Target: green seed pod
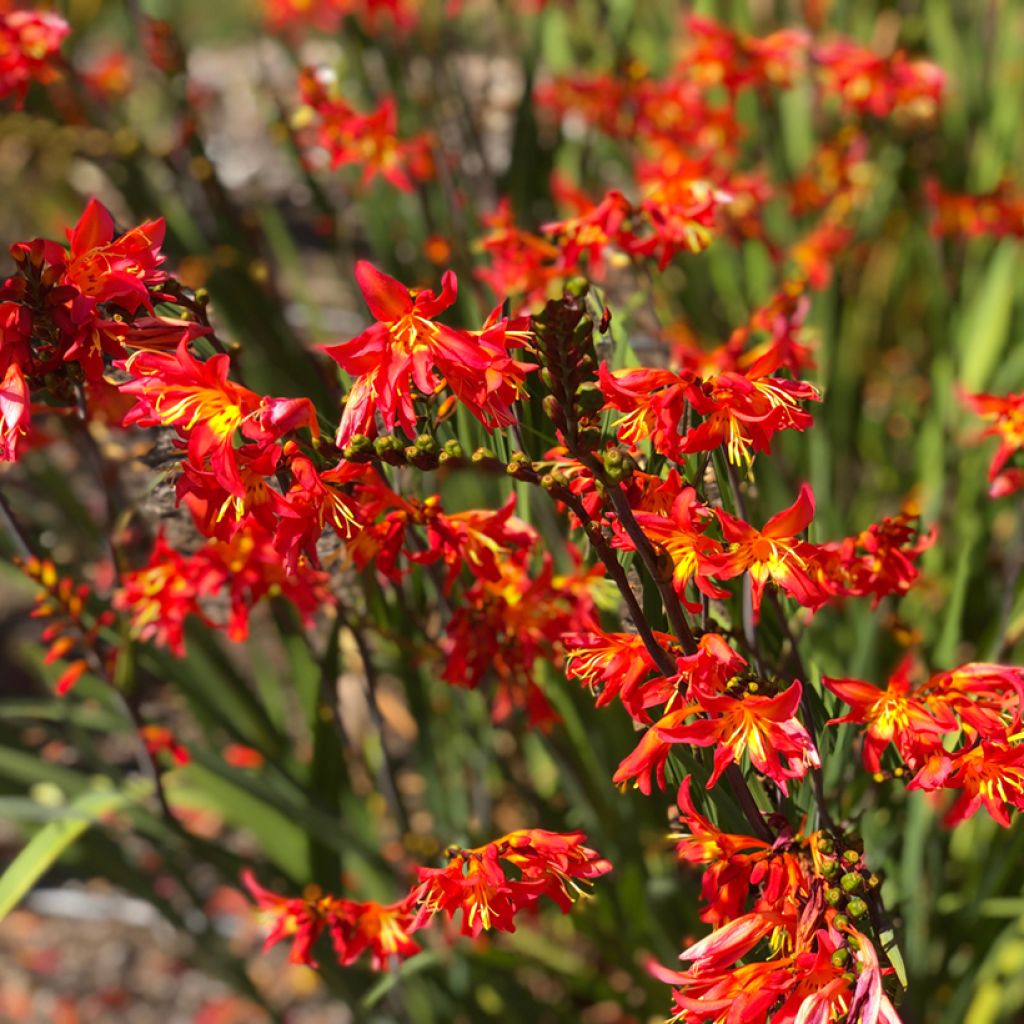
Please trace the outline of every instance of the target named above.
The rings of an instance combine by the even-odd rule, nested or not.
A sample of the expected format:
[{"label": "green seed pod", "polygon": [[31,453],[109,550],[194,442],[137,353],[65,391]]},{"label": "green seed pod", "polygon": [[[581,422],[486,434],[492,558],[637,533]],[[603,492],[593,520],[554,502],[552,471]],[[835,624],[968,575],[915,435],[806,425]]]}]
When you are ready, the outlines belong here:
[{"label": "green seed pod", "polygon": [[858,918],[863,918],[868,912],[868,907],[865,901],[859,897],[855,897],[849,901],[847,908],[848,913],[851,917]]},{"label": "green seed pod", "polygon": [[839,948],[832,954],[831,961],[832,965],[838,969],[844,968],[849,959],[849,951],[843,948]]},{"label": "green seed pod", "polygon": [[425,454],[432,454],[438,451],[438,446],[436,440],[429,434],[425,433],[418,435],[414,443],[415,449],[419,452]]},{"label": "green seed pod", "polygon": [[836,928],[841,930],[845,928],[849,927],[849,918],[844,914],[838,914],[833,918],[833,923]]},{"label": "green seed pod", "polygon": [[840,887],[847,893],[853,893],[862,889],[864,884],[864,879],[859,873],[851,872],[843,875],[840,880]]},{"label": "green seed pod", "polygon": [[859,863],[861,858],[861,854],[855,850],[850,849],[845,851],[843,854],[843,858],[844,862],[850,865],[855,865]]},{"label": "green seed pod", "polygon": [[460,443],[457,439],[450,439],[444,443],[443,449],[446,454],[451,458],[459,459],[464,458],[464,451]]},{"label": "green seed pod", "polygon": [[825,890],[825,900],[828,905],[834,907],[839,904],[843,897],[842,890],[837,887],[831,887]]}]

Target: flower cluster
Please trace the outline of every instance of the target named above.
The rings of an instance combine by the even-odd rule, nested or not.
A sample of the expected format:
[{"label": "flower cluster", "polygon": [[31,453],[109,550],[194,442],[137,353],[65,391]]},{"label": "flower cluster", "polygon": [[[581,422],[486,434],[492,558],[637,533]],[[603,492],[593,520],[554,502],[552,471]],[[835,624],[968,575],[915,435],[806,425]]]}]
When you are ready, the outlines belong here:
[{"label": "flower cluster", "polygon": [[306,156],[313,161],[317,153],[325,156],[331,170],[350,164],[361,165],[364,186],[379,175],[402,191],[412,191],[415,183],[430,179],[434,172],[430,137],[424,133],[401,139],[398,134],[397,105],[392,97],[385,98],[369,113],[360,113],[342,99],[331,94],[334,76],[324,69],[307,68],[302,72],[299,82],[302,104],[295,116],[295,124],[311,137]]},{"label": "flower cluster", "polygon": [[695,809],[687,779],[680,787],[677,853],[681,862],[703,869],[703,919],[715,927],[708,936],[690,945],[679,957],[688,965],[680,972],[652,964],[652,974],[673,986],[674,1021],[710,1024],[728,1019],[777,1024],[802,1024],[809,1021],[854,1020],[872,1024],[898,1024],[899,1020],[885,987],[892,969],[882,969],[875,941],[871,905],[877,906],[878,877],[867,870],[859,840],[848,833],[824,831],[803,836],[784,830],[770,843],[754,836],[725,833]]},{"label": "flower cluster", "polygon": [[24,100],[30,83],[35,81],[46,85],[59,77],[60,46],[69,32],[69,26],[59,15],[46,11],[7,10],[0,14],[0,100],[13,96],[19,104]]},{"label": "flower cluster", "polygon": [[445,387],[482,422],[491,428],[515,422],[512,406],[521,393],[525,375],[534,365],[512,359],[508,348],[523,344],[526,322],[500,317],[500,306],[479,331],[458,330],[437,322],[433,319],[456,303],[458,281],[450,270],[443,277],[440,295],[428,290],[413,292],[366,261],[358,262],[355,276],[375,323],[358,337],[326,349],[327,354],[356,379],[348,394],[336,441],[341,448],[358,435],[375,435],[378,414],[388,432],[400,426],[411,439],[418,434],[414,397],[430,398]]},{"label": "flower cluster", "polygon": [[439,915],[452,919],[459,913],[462,934],[475,937],[485,930],[516,931],[515,917],[522,912],[533,912],[542,898],[547,896],[567,914],[577,896],[585,894],[592,880],[609,872],[612,866],[583,844],[586,838],[582,833],[558,833],[532,828],[511,833],[480,847],[466,850],[453,845],[445,851],[445,867],[416,867],[417,880],[403,898],[389,905],[338,898],[311,889],[301,898],[283,898],[261,887],[248,871],[242,879],[263,913],[274,923],[266,941],[267,948],[286,938],[291,940],[290,961],[316,966],[312,949],[323,932],[329,933],[339,964],[353,963],[364,951],[370,952],[372,969],[385,970],[421,949],[412,936]]},{"label": "flower cluster", "polygon": [[69,247],[43,240],[15,244],[10,251],[18,270],[0,286],[0,454],[4,461],[16,461],[31,431],[33,403],[58,410],[72,408],[117,422],[123,413],[123,403],[103,375],[110,360],[127,357],[129,349],[159,349],[209,334],[209,329],[195,321],[156,315],[154,303],[175,301],[166,290],[170,280],[162,267],[163,219],[150,221],[119,235],[109,212],[95,199],[89,202],[76,226],[68,232]]},{"label": "flower cluster", "polygon": [[[915,687],[912,683],[913,659],[907,656],[882,690],[862,680],[824,678],[823,684],[852,709],[830,724],[853,722],[865,727],[862,756],[865,767],[880,780],[888,775],[908,779],[908,788],[931,792],[950,788],[959,794],[945,817],[947,825],[956,825],[984,806],[998,823],[1008,828],[1011,821],[1005,805],[1024,810],[1024,747],[1020,742],[1021,702],[1024,695],[1024,669],[990,663],[971,663],[933,675]],[[885,755],[891,745],[896,758],[889,770],[883,770]]]}]

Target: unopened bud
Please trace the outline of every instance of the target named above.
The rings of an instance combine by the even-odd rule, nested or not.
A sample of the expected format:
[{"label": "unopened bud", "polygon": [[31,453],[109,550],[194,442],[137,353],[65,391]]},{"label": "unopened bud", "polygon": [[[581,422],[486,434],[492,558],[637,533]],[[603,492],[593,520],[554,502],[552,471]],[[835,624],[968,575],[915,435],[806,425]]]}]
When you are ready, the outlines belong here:
[{"label": "unopened bud", "polygon": [[849,901],[847,908],[847,913],[854,918],[863,918],[868,912],[868,907],[865,901],[859,897],[855,897]]}]

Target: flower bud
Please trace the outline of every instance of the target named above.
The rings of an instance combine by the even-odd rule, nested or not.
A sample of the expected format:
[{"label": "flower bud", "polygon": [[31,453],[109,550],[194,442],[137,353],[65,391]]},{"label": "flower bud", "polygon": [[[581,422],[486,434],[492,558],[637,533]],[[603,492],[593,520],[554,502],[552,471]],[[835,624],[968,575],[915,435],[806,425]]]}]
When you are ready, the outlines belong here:
[{"label": "flower bud", "polygon": [[854,918],[862,918],[868,913],[868,907],[865,901],[859,897],[855,897],[849,901],[847,908],[848,914]]},{"label": "flower bud", "polygon": [[860,874],[855,872],[851,872],[843,875],[840,880],[840,885],[844,892],[849,893],[856,892],[863,888],[864,880]]}]

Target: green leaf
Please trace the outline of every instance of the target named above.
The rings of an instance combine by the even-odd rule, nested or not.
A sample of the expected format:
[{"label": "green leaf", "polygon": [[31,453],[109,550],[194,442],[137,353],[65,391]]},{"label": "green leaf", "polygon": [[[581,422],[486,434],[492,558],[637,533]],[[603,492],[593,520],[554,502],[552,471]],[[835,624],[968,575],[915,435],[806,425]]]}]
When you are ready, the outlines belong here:
[{"label": "green leaf", "polygon": [[0,922],[4,919],[32,887],[59,858],[72,843],[103,816],[143,799],[151,790],[150,783],[141,781],[121,790],[95,791],[86,793],[77,798],[66,808],[61,820],[51,822],[38,831],[15,858],[0,878]]}]

